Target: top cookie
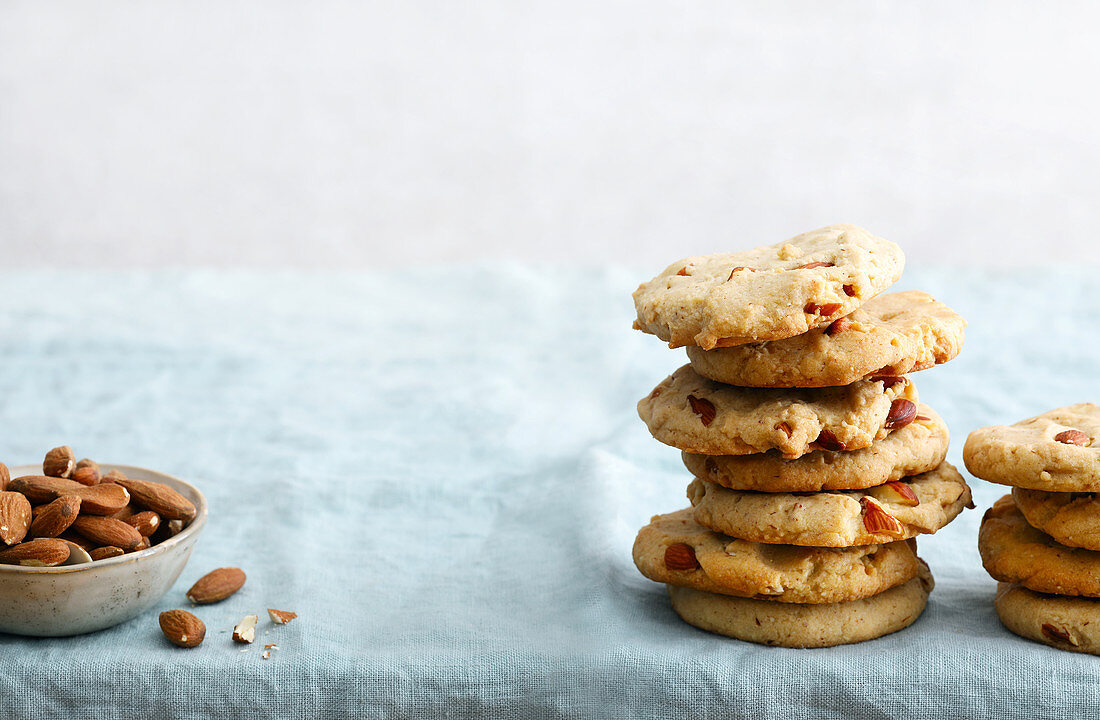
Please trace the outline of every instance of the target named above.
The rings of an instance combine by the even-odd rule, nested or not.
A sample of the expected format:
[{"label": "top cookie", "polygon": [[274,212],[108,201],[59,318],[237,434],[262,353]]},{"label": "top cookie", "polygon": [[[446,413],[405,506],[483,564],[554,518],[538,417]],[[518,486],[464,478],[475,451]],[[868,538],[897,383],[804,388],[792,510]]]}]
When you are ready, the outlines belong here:
[{"label": "top cookie", "polygon": [[964,463],[971,474],[988,481],[1030,489],[1066,492],[1100,492],[1100,449],[1094,441],[1100,436],[1100,406],[1092,403],[1081,403],[1053,410],[1010,426],[993,426],[981,428],[970,433],[963,450]]},{"label": "top cookie", "polygon": [[785,459],[797,458],[816,449],[853,450],[865,447],[913,421],[918,413],[916,389],[906,377],[895,377],[860,381],[844,387],[804,389],[776,389],[742,388],[721,384],[701,377],[686,364],[663,381],[645,398],[638,403],[638,413],[656,439],[690,453],[713,455],[744,455],[776,449]]},{"label": "top cookie", "polygon": [[670,348],[693,344],[706,349],[791,337],[825,325],[848,314],[895,282],[902,273],[905,258],[899,247],[854,225],[840,224],[804,233],[782,243],[741,252],[691,257],[676,262],[653,279],[639,286],[633,295],[638,317],[633,326],[669,342]]},{"label": "top cookie", "polygon": [[786,339],[708,350],[688,346],[687,353],[693,367],[702,376],[728,384],[757,387],[814,387],[846,385],[872,375],[900,375],[928,368],[954,358],[961,350],[966,322],[962,317],[927,293],[910,291],[885,294],[868,301],[864,306],[826,326]]}]

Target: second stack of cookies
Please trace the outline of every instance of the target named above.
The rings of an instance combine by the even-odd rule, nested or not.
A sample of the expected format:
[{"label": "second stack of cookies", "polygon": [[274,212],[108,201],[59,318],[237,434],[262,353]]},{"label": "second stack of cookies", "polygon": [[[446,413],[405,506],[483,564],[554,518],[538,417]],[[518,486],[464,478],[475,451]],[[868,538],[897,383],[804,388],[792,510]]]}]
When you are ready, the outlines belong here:
[{"label": "second stack of cookies", "polygon": [[997,615],[1007,628],[1018,635],[1059,649],[1100,655],[1100,529],[1100,448],[1095,443],[1100,434],[1100,405],[1081,403],[1049,411],[1009,426],[991,426],[972,431],[964,447],[964,462],[972,474],[989,481],[1012,486],[1012,492],[996,501],[984,514],[979,534],[979,549],[985,569],[998,583],[994,604]]},{"label": "second stack of cookies", "polygon": [[[731,255],[687,259],[677,271],[675,264],[636,293],[641,329],[654,331],[646,312],[660,301],[660,288],[673,289],[668,276],[705,275],[713,262],[726,263],[730,279],[741,273],[770,272],[773,278],[745,276],[745,283],[767,290],[739,300],[754,307],[738,308],[736,293],[726,297],[722,313],[746,316],[760,312],[765,296],[780,305],[772,314],[784,316],[782,280],[802,284],[806,270],[834,282],[847,298],[861,300],[841,316],[841,304],[810,303],[795,309],[824,315],[828,321],[792,337],[756,342],[750,334],[717,340],[712,348],[688,344],[689,362],[656,387],[637,407],[655,438],[682,450],[684,463],[694,477],[688,487],[689,508],[656,517],[640,531],[634,547],[634,561],[645,576],[667,584],[674,608],[685,621],[704,629],[760,643],[801,647],[832,645],[869,639],[906,627],[920,615],[933,582],[926,566],[916,555],[914,535],[938,531],[970,503],[970,492],[959,472],[944,461],[949,438],[945,424],[931,408],[920,404],[914,384],[905,374],[953,359],[962,345],[964,320],[923,292],[905,292],[874,296],[900,274],[900,249],[851,226],[831,226],[778,245],[741,254],[763,256],[765,268],[733,263]],[[852,243],[897,256],[895,276],[880,272],[876,289],[844,282]],[[674,330],[664,338],[677,345]]]}]

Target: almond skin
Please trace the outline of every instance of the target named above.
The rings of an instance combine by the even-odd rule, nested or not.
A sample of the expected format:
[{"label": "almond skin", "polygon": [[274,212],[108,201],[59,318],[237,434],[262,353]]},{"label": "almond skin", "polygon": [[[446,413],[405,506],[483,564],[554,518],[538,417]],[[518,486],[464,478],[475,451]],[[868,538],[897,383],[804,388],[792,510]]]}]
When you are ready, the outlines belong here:
[{"label": "almond skin", "polygon": [[75,467],[76,461],[75,456],[71,448],[67,446],[62,446],[51,449],[46,455],[43,462],[43,474],[47,476],[62,478],[69,478]]},{"label": "almond skin", "polygon": [[17,492],[0,491],[0,542],[4,545],[13,545],[22,541],[26,536],[30,527],[32,519],[31,504],[25,496]]},{"label": "almond skin", "polygon": [[170,642],[182,648],[192,648],[201,644],[205,636],[206,629],[204,623],[194,615],[184,610],[171,610],[160,613],[159,623],[163,633]]},{"label": "almond skin", "polygon": [[82,515],[76,519],[72,526],[77,532],[98,545],[105,546],[116,546],[128,552],[138,549],[142,542],[143,537],[134,527],[123,522],[112,518],[92,515]]},{"label": "almond skin", "polygon": [[89,554],[93,561],[115,557],[122,555],[126,553],[120,548],[115,546],[105,546],[92,549]]},{"label": "almond skin", "polygon": [[89,487],[72,480],[47,476],[23,476],[9,482],[9,490],[21,493],[34,503],[49,503],[62,495],[71,494],[81,498],[81,509],[84,514],[110,515],[124,508],[129,502],[129,492],[123,487],[112,484],[101,484]]},{"label": "almond skin", "polygon": [[146,537],[150,536],[160,527],[161,519],[159,515],[152,511],[142,511],[122,520],[137,529],[140,534]]},{"label": "almond skin", "polygon": [[273,623],[280,624],[286,624],[297,617],[297,613],[268,608],[269,617]]},{"label": "almond skin", "polygon": [[693,547],[684,543],[675,543],[668,546],[665,551],[664,560],[665,565],[669,570],[678,571],[689,571],[700,567]]},{"label": "almond skin", "polygon": [[64,562],[68,559],[70,551],[68,545],[64,540],[52,539],[35,539],[15,545],[0,552],[0,564],[9,564],[34,567],[40,567],[55,566]]},{"label": "almond skin", "polygon": [[160,515],[162,519],[171,520],[177,519],[189,522],[194,518],[197,512],[195,507],[191,501],[165,484],[156,482],[137,480],[122,477],[113,481],[128,490],[135,503]]},{"label": "almond skin", "polygon": [[77,495],[63,495],[41,508],[32,523],[29,534],[33,537],[44,537],[55,538],[69,528],[80,514],[81,500]]},{"label": "almond skin", "polygon": [[242,587],[246,579],[245,573],[240,568],[228,567],[214,570],[200,578],[187,592],[187,598],[197,604],[206,604],[219,602],[231,596]]}]

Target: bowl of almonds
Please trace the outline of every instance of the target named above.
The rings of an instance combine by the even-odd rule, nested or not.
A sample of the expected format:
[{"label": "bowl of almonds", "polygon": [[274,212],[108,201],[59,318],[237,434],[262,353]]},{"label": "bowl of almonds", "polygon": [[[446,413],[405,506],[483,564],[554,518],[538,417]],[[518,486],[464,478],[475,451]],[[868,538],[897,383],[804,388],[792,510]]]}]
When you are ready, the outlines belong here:
[{"label": "bowl of almonds", "polygon": [[157,471],[125,465],[99,464],[87,459],[78,461],[70,448],[63,446],[48,452],[42,465],[0,466],[0,632],[34,636],[66,636],[96,631],[124,622],[156,604],[181,573],[207,520],[207,505],[202,493],[185,481]]}]

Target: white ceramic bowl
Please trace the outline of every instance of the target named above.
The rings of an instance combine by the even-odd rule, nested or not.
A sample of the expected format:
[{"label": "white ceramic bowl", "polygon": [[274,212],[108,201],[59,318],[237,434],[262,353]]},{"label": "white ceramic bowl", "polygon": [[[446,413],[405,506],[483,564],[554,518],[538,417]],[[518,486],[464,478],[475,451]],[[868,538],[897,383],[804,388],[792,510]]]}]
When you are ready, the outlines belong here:
[{"label": "white ceramic bowl", "polygon": [[[104,472],[116,467],[132,479],[155,481],[169,485],[192,501],[198,510],[195,519],[180,533],[146,550],[89,563],[44,568],[0,565],[0,632],[33,636],[69,636],[101,630],[131,619],[156,604],[177,579],[189,559],[193,547],[207,520],[208,509],[204,496],[193,486],[177,478],[151,470],[124,465],[102,465]],[[41,466],[24,465],[11,468],[11,477],[41,474]]]}]

